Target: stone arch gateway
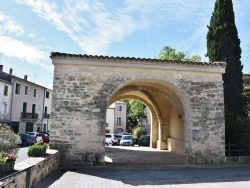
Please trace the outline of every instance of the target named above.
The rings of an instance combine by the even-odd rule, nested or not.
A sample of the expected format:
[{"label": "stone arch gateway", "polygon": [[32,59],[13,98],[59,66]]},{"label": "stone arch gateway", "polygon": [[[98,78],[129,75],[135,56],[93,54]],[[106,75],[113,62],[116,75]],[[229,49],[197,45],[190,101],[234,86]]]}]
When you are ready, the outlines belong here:
[{"label": "stone arch gateway", "polygon": [[150,146],[158,149],[167,150],[185,155],[189,163],[222,163],[225,157],[225,134],[223,84],[222,75],[225,71],[225,63],[221,62],[207,63],[196,62],[198,63],[185,62],[165,61],[154,59],[149,59],[80,55],[52,52],[51,57],[54,68],[54,77],[52,103],[50,148],[61,150],[63,165],[93,165],[104,164],[105,147],[106,110],[109,105],[118,100],[123,99],[133,99],[141,101],[150,108],[152,115],[151,138]]}]

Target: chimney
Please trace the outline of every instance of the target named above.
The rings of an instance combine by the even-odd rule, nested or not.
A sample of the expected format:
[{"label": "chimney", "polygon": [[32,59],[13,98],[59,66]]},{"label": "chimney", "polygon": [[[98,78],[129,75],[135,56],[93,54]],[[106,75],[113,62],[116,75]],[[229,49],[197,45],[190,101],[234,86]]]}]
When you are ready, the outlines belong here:
[{"label": "chimney", "polygon": [[11,68],[10,67],[9,74],[12,75],[13,69]]},{"label": "chimney", "polygon": [[28,81],[27,80],[27,75],[24,75],[24,80]]},{"label": "chimney", "polygon": [[3,70],[3,65],[0,65],[0,72],[4,71]]}]

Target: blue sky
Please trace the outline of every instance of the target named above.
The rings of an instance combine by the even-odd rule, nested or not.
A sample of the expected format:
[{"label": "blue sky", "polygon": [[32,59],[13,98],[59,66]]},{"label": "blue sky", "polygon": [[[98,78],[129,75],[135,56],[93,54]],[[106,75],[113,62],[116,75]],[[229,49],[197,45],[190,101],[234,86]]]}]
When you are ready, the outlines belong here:
[{"label": "blue sky", "polygon": [[[187,52],[191,55],[198,54],[202,57],[202,61],[209,61],[205,58],[206,50],[206,39],[207,29],[214,7],[215,0],[122,0],[2,0],[0,3],[0,43],[1,63],[4,67],[4,72],[9,72],[9,68],[13,68],[13,74],[20,77],[28,74],[28,80],[52,89],[53,81],[53,66],[49,57],[51,52],[59,52],[77,54],[100,55],[127,57],[154,58],[158,55],[165,44],[179,51]],[[250,68],[249,64],[250,56],[250,0],[233,0],[236,24],[238,30],[238,34],[241,41],[242,55],[241,61],[244,66],[243,73],[250,73]]]}]

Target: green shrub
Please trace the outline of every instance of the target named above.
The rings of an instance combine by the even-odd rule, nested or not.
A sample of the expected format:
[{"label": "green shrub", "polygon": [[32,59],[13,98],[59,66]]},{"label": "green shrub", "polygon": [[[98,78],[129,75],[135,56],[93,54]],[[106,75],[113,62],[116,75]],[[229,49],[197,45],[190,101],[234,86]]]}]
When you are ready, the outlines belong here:
[{"label": "green shrub", "polygon": [[11,129],[9,125],[5,124],[4,125],[0,125],[0,153],[2,154],[4,153],[16,155],[17,154],[19,149],[17,144],[17,140],[19,136],[20,135],[15,134]]},{"label": "green shrub", "polygon": [[28,156],[38,157],[40,156],[44,156],[46,154],[46,150],[48,146],[48,144],[43,142],[38,142],[40,143],[37,143],[33,145],[29,146],[28,151]]}]

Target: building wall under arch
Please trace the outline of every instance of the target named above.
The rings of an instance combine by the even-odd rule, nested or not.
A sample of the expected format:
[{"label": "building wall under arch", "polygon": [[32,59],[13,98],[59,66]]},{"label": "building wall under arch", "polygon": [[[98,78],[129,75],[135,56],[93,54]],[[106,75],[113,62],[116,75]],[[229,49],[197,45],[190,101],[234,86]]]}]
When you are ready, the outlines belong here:
[{"label": "building wall under arch", "polygon": [[[87,165],[100,164],[104,163],[105,147],[104,139],[106,122],[105,116],[107,107],[111,97],[125,85],[133,86],[133,82],[140,84],[135,87],[140,91],[140,86],[150,86],[150,88],[155,88],[155,91],[150,90],[151,97],[155,100],[161,114],[157,114],[160,120],[164,119],[164,122],[158,122],[158,128],[166,127],[167,138],[162,134],[157,133],[160,138],[161,150],[165,142],[167,148],[171,140],[179,136],[173,127],[169,127],[169,123],[178,125],[177,114],[175,117],[172,107],[178,112],[182,119],[184,126],[184,149],[185,154],[191,163],[218,163],[223,161],[224,157],[224,135],[225,137],[223,90],[222,73],[224,73],[224,67],[217,65],[190,64],[170,62],[158,62],[129,59],[116,59],[78,56],[76,55],[55,54],[51,56],[54,67],[54,76],[51,121],[51,132],[50,147],[53,149],[59,149],[63,155],[63,164],[68,165]],[[166,100],[164,104],[169,105],[165,112],[160,100],[156,96]],[[172,114],[167,120],[165,113]],[[173,146],[178,144],[176,141]]]}]

